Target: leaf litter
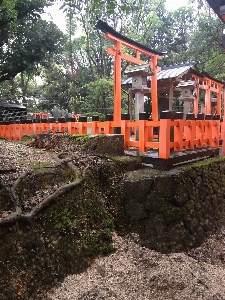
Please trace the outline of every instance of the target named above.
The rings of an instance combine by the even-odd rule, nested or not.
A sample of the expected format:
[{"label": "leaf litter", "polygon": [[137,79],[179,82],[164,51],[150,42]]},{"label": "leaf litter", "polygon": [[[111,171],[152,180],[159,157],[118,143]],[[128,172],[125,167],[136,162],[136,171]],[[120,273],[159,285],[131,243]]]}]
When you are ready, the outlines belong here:
[{"label": "leaf litter", "polygon": [[[165,300],[169,299],[180,300],[184,299],[225,300],[225,228],[221,228],[207,239],[200,247],[193,249],[185,253],[162,254],[141,246],[138,242],[138,238],[135,234],[131,234],[122,238],[115,233],[113,237],[114,245],[117,250],[112,254],[106,257],[100,257],[94,260],[92,264],[85,272],[68,276],[58,287],[50,291],[46,299],[57,300],[67,300],[71,299],[76,300],[107,299],[134,300],[132,299],[145,300]],[[10,188],[18,177],[24,172],[28,172],[32,170],[32,161],[47,163],[51,166],[55,166],[58,163],[53,154],[49,150],[59,152],[58,146],[50,149],[35,149],[20,143],[0,139],[0,157],[1,167],[0,180],[5,187]],[[62,150],[70,152],[69,159],[82,170],[88,164],[94,165],[100,162],[102,159],[94,155],[92,160],[77,149],[68,151],[66,144]],[[43,196],[48,194],[50,190],[44,190],[36,193],[31,201],[33,206],[36,203],[35,196],[40,200]],[[9,210],[1,212],[3,218],[12,212]]]}]

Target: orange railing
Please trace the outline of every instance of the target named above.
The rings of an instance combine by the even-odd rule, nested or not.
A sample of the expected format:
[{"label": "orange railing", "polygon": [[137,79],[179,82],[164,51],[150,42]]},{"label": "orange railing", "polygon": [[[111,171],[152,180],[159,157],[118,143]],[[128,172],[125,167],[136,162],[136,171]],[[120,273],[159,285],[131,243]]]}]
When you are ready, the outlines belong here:
[{"label": "orange railing", "polygon": [[[171,149],[172,149],[176,152],[181,152],[184,150],[188,150],[201,149],[206,147],[219,148],[220,137],[221,127],[220,117],[216,116],[208,115],[198,114],[196,119],[194,114],[188,114],[186,120],[183,120],[183,113],[176,113],[172,121],[170,112],[165,112],[165,115],[161,114],[160,124],[159,147],[159,158],[169,158]],[[174,130],[171,135],[171,127]]]},{"label": "orange railing", "polygon": [[[23,120],[22,123],[15,123],[0,122],[0,137],[17,141],[21,140],[23,135],[55,133],[82,134],[108,134],[121,133],[124,137],[124,150],[138,149],[141,152],[147,152],[150,148],[158,152],[158,158],[168,159],[171,155],[171,149],[175,152],[180,152],[187,150],[201,149],[206,147],[219,148],[219,144],[221,137],[222,127],[222,123],[219,116],[198,114],[196,119],[194,114],[187,114],[186,120],[183,120],[183,113],[175,113],[172,120],[172,113],[168,111],[161,112],[160,121],[154,121],[148,120],[146,113],[141,113],[138,121],[129,121],[129,114],[122,114],[121,121],[113,121],[113,115],[108,115],[105,122],[99,122],[98,116],[93,116],[92,122],[87,122],[87,117],[83,116],[79,117],[79,122],[75,122],[74,118],[70,119],[66,122],[63,119],[58,122],[49,122],[46,120]],[[159,134],[153,134],[155,130]]]}]

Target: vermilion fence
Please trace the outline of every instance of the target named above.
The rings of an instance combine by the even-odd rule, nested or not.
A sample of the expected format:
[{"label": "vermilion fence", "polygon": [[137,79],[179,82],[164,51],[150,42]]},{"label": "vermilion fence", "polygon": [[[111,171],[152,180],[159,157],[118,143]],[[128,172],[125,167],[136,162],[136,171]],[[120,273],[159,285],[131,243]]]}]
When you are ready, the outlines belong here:
[{"label": "vermilion fence", "polygon": [[0,137],[17,141],[21,140],[23,135],[30,135],[54,133],[83,134],[91,133],[94,134],[108,134],[121,133],[124,137],[124,150],[137,149],[141,152],[147,152],[150,148],[158,152],[158,157],[166,159],[170,157],[171,151],[180,152],[187,150],[201,149],[206,147],[219,148],[219,144],[221,139],[221,127],[222,123],[219,116],[198,114],[196,118],[193,114],[188,114],[186,120],[183,120],[183,113],[177,113],[172,117],[171,111],[161,112],[160,121],[150,121],[145,113],[140,113],[140,121],[130,121],[128,113],[121,116],[121,121],[115,122],[112,115],[108,115],[106,122],[99,122],[98,116],[93,116],[92,122],[87,122],[86,116],[81,116],[78,123],[73,119],[69,119],[68,122],[53,122],[51,123],[46,120],[40,120],[33,122],[30,120],[23,120],[23,123],[14,124],[6,122],[0,122]]}]

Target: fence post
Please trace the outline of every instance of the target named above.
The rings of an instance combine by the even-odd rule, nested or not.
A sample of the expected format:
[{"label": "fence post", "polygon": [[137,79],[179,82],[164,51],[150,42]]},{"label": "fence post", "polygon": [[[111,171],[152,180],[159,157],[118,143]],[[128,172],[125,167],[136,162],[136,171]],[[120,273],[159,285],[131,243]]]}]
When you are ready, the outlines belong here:
[{"label": "fence post", "polygon": [[9,122],[7,135],[7,139],[13,140],[11,139],[13,139],[14,131],[14,122],[15,121],[11,120]]},{"label": "fence post", "polygon": [[64,133],[65,131],[65,118],[58,118],[58,130],[60,133]]},{"label": "fence post", "polygon": [[141,112],[143,113],[139,113],[139,119],[138,124],[139,122],[139,128],[138,132],[139,136],[139,151],[141,152],[145,152],[146,148],[146,146],[145,145],[148,139],[148,132],[146,128],[145,124],[148,119],[148,114],[145,112]]},{"label": "fence post", "polygon": [[[40,133],[40,128],[41,124],[40,123],[40,119],[35,119],[33,120],[34,132],[35,136],[36,134],[40,134],[41,132]],[[23,130],[22,133],[23,135]]]},{"label": "fence post", "polygon": [[113,118],[113,114],[107,114],[106,117],[106,121],[104,122],[106,125],[104,131],[105,134],[114,134],[114,128],[111,127],[111,121],[112,123],[114,116]]},{"label": "fence post", "polygon": [[195,146],[195,135],[196,137],[195,130],[195,114],[189,113],[186,116],[186,120],[190,124],[184,127],[184,131],[185,139],[189,141],[189,143],[186,147],[186,149],[193,150]]},{"label": "fence post", "polygon": [[93,117],[92,115],[92,134],[98,134],[99,132],[98,124],[99,120],[99,116],[98,115],[94,115]]},{"label": "fence post", "polygon": [[14,128],[14,137],[13,139],[17,141],[20,141],[21,139],[21,128],[20,121],[15,121]]},{"label": "fence post", "polygon": [[205,117],[206,122],[204,123],[206,123],[204,127],[205,129],[205,137],[207,140],[207,144],[208,146],[212,146],[212,136],[213,138],[212,131],[212,126],[214,122],[213,119],[213,115],[211,114],[207,114]]},{"label": "fence post", "polygon": [[8,121],[3,121],[4,127],[4,133],[3,137],[6,138],[8,138],[9,133],[8,135],[9,128],[8,125],[9,127],[9,121],[7,120]]},{"label": "fence post", "polygon": [[170,111],[162,111],[160,114],[160,121],[159,140],[159,155],[158,153],[159,158],[165,158],[163,159],[170,158],[170,132],[171,124],[172,112]]},{"label": "fence post", "polygon": [[184,120],[183,122],[184,113],[182,112],[175,112],[174,119],[175,120],[179,120],[178,126],[174,126],[174,142],[177,142],[178,144],[177,148],[175,145],[174,150],[175,151],[183,151],[183,131],[184,125],[183,127]]},{"label": "fence post", "polygon": [[20,120],[21,135],[27,135],[28,134],[27,130],[26,121],[27,120],[24,119]]},{"label": "fence post", "polygon": [[79,134],[87,134],[87,126],[86,128],[85,123],[87,123],[87,117],[85,116],[81,116],[80,115],[78,124],[79,130]]},{"label": "fence post", "polygon": [[130,139],[130,129],[127,125],[127,123],[130,119],[130,114],[121,114],[121,133],[124,137],[124,150],[128,150],[129,146],[128,148],[128,143]]},{"label": "fence post", "polygon": [[0,121],[0,137],[3,138],[4,137],[5,127],[4,122],[2,121]]},{"label": "fence post", "polygon": [[213,117],[214,123],[212,127],[212,147],[219,148],[220,140],[220,115],[214,115]]},{"label": "fence post", "polygon": [[49,127],[50,134],[51,133],[55,133],[56,131],[56,122],[55,118],[52,118],[52,117],[48,119]]},{"label": "fence post", "polygon": [[31,119],[27,119],[29,120],[26,120],[27,132],[28,135],[32,135],[34,133],[33,122]]},{"label": "fence post", "polygon": [[75,122],[75,118],[70,117],[70,119],[69,117],[67,122],[68,130],[68,134],[74,134],[75,132],[75,128],[74,124]]},{"label": "fence post", "polygon": [[197,113],[196,128],[196,139],[198,140],[198,144],[197,142],[196,147],[202,148],[203,147],[204,131],[204,115],[203,113],[199,113],[198,115]]},{"label": "fence post", "polygon": [[46,124],[47,126],[47,119],[40,119],[41,126],[40,124],[41,128],[41,133],[43,134],[47,134],[48,133],[47,128]]},{"label": "fence post", "polygon": [[[153,141],[154,138],[158,139],[159,135],[159,127],[149,127],[145,129],[149,130],[148,131],[148,141]],[[154,120],[152,119],[148,119],[149,122],[151,122]],[[155,134],[156,133],[158,134]]]}]

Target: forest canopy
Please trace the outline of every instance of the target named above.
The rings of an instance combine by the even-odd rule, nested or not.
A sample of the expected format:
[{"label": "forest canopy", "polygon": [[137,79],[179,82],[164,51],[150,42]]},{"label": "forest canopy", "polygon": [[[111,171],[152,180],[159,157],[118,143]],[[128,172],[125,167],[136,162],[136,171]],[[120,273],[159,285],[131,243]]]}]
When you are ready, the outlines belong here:
[{"label": "forest canopy", "polygon": [[[107,1],[98,0],[90,1],[64,0],[60,1],[62,10],[66,18],[66,33],[61,32],[59,28],[52,22],[43,20],[41,15],[46,7],[54,4],[55,0],[2,0],[0,4],[0,92],[2,101],[22,101],[31,110],[43,109],[49,110],[56,106],[66,110],[81,113],[95,112],[103,115],[112,111],[113,91],[113,58],[106,53],[106,48],[113,45],[100,31],[96,30],[95,25],[98,19],[105,21],[118,32],[150,48],[168,52],[160,62],[160,66],[165,66],[193,61],[197,61],[199,70],[207,72],[212,76],[221,80],[225,79],[225,57],[222,48],[222,38],[224,25],[209,6],[206,0],[191,0],[188,5],[173,11],[166,10],[164,0],[142,0],[138,1],[124,0],[118,2],[113,0]],[[122,75],[124,79],[125,71],[129,66],[129,62],[123,61],[122,66]],[[126,111],[127,95],[124,90],[123,95],[123,106]]]}]

